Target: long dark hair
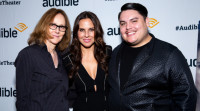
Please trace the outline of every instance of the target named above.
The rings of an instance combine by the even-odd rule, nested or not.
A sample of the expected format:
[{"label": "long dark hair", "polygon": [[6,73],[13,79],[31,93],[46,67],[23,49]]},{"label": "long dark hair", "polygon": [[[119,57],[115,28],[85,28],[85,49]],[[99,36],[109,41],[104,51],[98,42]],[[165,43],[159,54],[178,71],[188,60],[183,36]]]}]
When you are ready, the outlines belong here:
[{"label": "long dark hair", "polygon": [[108,65],[106,51],[106,45],[103,39],[103,35],[104,33],[101,25],[99,20],[95,14],[91,12],[87,11],[83,11],[85,12],[80,13],[77,17],[74,23],[73,31],[73,35],[72,44],[71,44],[69,49],[70,49],[71,58],[73,65],[69,74],[70,78],[71,77],[75,74],[77,74],[79,67],[81,64],[82,56],[81,49],[81,45],[78,39],[78,35],[77,35],[79,28],[79,24],[80,20],[88,18],[92,21],[92,22],[94,26],[95,34],[94,40],[95,38],[94,46],[95,44],[94,51],[94,56],[100,66],[106,73],[107,75],[108,69]]}]

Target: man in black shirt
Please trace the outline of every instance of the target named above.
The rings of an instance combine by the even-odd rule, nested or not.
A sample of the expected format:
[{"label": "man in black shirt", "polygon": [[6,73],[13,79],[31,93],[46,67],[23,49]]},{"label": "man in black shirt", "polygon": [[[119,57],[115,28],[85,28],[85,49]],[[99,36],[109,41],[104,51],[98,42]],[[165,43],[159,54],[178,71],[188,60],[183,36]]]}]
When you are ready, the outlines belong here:
[{"label": "man in black shirt", "polygon": [[185,58],[178,48],[166,42],[160,40],[154,37],[154,35],[148,32],[149,21],[147,9],[143,5],[136,3],[127,3],[122,6],[118,17],[120,26],[121,35],[124,41],[118,46],[114,50],[111,57],[109,68],[108,81],[110,86],[109,99],[108,97],[109,107],[109,111],[194,111],[196,103],[196,90],[191,72]]}]

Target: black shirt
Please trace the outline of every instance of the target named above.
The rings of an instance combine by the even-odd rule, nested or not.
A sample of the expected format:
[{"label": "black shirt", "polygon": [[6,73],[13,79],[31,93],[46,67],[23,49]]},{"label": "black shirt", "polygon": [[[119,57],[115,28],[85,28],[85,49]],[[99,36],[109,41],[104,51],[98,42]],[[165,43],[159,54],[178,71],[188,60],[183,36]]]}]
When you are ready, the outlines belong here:
[{"label": "black shirt", "polygon": [[47,49],[46,45],[43,46],[39,45],[32,45],[25,48],[21,51],[19,52],[18,57],[17,57],[15,62],[16,70],[16,83],[17,95],[17,99],[16,103],[17,111],[67,111],[69,110],[68,105],[67,94],[66,96],[68,89],[68,77],[62,65],[62,64],[59,51],[56,51],[58,55],[58,68],[56,69],[55,67],[51,56]]},{"label": "black shirt", "polygon": [[145,45],[140,47],[134,48],[125,43],[123,44],[125,44],[123,48],[122,49],[121,59],[120,72],[120,89],[122,89],[126,82],[127,82],[128,78],[131,73],[134,61],[137,56],[143,48]]}]

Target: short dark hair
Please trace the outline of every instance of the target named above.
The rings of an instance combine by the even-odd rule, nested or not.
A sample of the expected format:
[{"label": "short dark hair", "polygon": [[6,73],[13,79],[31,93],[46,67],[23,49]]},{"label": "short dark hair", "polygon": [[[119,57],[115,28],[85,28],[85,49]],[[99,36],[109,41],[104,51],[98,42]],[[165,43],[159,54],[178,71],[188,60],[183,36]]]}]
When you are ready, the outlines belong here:
[{"label": "short dark hair", "polygon": [[123,11],[130,10],[135,10],[139,12],[139,14],[141,14],[145,20],[148,15],[148,12],[145,6],[142,5],[138,3],[127,3],[125,4],[121,7],[121,12],[119,12],[118,17],[118,21],[120,18],[120,16]]}]

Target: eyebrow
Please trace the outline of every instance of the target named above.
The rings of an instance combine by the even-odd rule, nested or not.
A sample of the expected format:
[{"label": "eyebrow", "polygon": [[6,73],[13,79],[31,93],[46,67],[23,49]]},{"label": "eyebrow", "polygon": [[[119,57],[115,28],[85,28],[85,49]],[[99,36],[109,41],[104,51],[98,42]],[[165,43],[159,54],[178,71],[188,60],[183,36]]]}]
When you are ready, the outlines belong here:
[{"label": "eyebrow", "polygon": [[62,24],[59,25],[55,23],[50,23],[58,26],[66,26]]},{"label": "eyebrow", "polygon": [[140,18],[136,17],[131,19],[129,20],[136,20]]},{"label": "eyebrow", "polygon": [[[84,29],[86,28],[79,27],[79,29]],[[89,29],[94,29],[94,27],[90,27]]]}]

